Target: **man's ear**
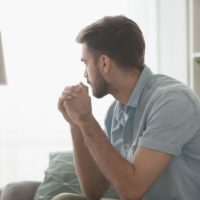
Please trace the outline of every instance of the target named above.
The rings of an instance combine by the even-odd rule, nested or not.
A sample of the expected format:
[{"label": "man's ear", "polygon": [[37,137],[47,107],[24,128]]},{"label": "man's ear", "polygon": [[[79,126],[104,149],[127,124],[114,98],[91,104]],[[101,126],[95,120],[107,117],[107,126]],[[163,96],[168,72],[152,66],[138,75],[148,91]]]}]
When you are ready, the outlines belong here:
[{"label": "man's ear", "polygon": [[110,71],[111,67],[111,62],[112,62],[111,58],[106,55],[101,55],[99,61],[99,67],[101,71],[101,72],[106,74]]}]

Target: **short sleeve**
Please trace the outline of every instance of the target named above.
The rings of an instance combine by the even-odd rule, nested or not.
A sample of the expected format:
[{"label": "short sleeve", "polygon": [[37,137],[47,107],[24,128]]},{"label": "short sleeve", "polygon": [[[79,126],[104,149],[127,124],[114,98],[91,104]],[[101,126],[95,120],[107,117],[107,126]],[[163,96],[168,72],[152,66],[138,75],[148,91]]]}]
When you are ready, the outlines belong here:
[{"label": "short sleeve", "polygon": [[145,130],[139,140],[139,146],[148,148],[175,155],[180,155],[182,151],[182,147],[193,137],[194,137],[196,133],[199,128],[199,126],[196,115],[193,101],[181,91],[167,91],[158,97],[155,101],[148,115],[147,120],[147,125]]}]

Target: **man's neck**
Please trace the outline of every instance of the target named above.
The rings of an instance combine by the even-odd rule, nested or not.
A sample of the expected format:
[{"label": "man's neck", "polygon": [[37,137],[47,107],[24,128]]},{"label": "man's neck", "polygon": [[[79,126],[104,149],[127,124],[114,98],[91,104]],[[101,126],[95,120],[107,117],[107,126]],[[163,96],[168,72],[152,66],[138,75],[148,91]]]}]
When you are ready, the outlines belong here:
[{"label": "man's neck", "polygon": [[112,92],[111,94],[113,95],[115,99],[122,103],[123,105],[127,105],[129,99],[137,83],[141,73],[141,71],[135,70],[132,72],[121,75],[117,82],[116,81],[115,87]]}]

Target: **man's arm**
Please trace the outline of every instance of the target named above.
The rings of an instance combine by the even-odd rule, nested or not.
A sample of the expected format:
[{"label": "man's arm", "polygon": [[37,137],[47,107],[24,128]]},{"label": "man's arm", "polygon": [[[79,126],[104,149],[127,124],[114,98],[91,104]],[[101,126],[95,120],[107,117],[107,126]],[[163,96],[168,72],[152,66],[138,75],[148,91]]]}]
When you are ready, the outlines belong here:
[{"label": "man's arm", "polygon": [[133,200],[137,200],[141,199],[160,175],[170,162],[171,156],[168,154],[157,151],[152,150],[145,148],[137,148],[133,158],[132,163],[123,158],[113,147],[107,139],[104,134],[101,128],[94,118],[86,118],[79,123],[86,144],[93,158],[105,176],[110,182],[118,192],[122,199]]},{"label": "man's arm", "polygon": [[73,149],[74,157],[76,172],[80,182],[81,187],[83,191],[86,195],[91,197],[94,199],[100,198],[106,191],[108,188],[110,184],[109,183],[99,169],[90,154],[84,142],[82,134],[78,126],[75,124],[73,122],[69,117],[65,109],[64,104],[64,98],[63,93],[62,95],[59,99],[58,104],[58,108],[67,122],[69,123],[72,137],[73,145]]},{"label": "man's arm", "polygon": [[[77,125],[80,129],[85,143],[90,153],[95,161],[97,165],[104,175],[114,187],[118,192],[122,199],[133,200],[137,200],[141,199],[160,175],[170,162],[171,156],[168,154],[144,148],[138,148],[135,153],[132,162],[128,161],[120,155],[108,140],[100,126],[95,119],[92,114],[91,109],[91,104],[87,89],[81,84],[81,90],[77,93],[77,97],[73,98],[73,100],[67,100],[65,107],[68,113],[71,118]],[[73,94],[73,90],[72,93],[68,90],[68,94]]]},{"label": "man's arm", "polygon": [[76,168],[76,172],[80,182],[81,186],[82,189],[85,194],[93,199],[98,199],[103,196],[103,195],[106,191],[110,185],[109,183],[102,173],[99,169],[91,155],[86,145],[85,144],[84,140],[79,128],[75,127],[76,126],[71,126],[71,130],[73,145],[74,159]]}]

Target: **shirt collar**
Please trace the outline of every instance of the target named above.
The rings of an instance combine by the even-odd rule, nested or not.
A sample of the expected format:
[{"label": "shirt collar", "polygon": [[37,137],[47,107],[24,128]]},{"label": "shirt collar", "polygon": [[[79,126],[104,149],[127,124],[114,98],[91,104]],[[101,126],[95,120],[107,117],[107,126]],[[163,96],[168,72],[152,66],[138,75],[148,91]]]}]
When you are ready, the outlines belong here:
[{"label": "shirt collar", "polygon": [[131,95],[128,101],[127,106],[129,106],[133,108],[136,108],[138,104],[139,100],[140,97],[145,85],[147,81],[153,74],[151,70],[146,66],[144,66],[143,70],[137,82],[136,86],[135,86]]},{"label": "shirt collar", "polygon": [[118,101],[117,101],[115,109],[115,116],[119,123],[123,125],[124,127],[124,125],[128,119],[130,110],[133,110],[130,108],[136,108],[138,104],[139,100],[140,97],[143,89],[147,81],[153,74],[150,69],[146,66],[145,65],[143,70],[131,95],[126,106],[121,103]]}]

